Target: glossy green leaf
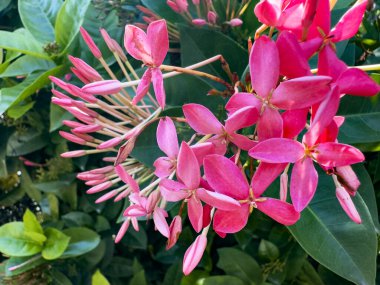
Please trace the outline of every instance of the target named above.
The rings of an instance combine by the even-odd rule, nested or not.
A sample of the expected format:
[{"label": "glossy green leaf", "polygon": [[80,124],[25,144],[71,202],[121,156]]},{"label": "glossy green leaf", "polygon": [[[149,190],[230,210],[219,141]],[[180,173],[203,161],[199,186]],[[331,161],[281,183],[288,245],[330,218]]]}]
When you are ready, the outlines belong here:
[{"label": "glossy green leaf", "polygon": [[79,32],[80,25],[82,26],[86,12],[91,1],[89,0],[66,0],[59,11],[57,17],[55,27],[55,33],[56,41],[61,47],[63,54],[71,44]]},{"label": "glossy green leaf", "polygon": [[[364,189],[364,184],[360,187],[359,192],[353,199],[362,220],[362,224],[356,224],[350,220],[340,206],[335,195],[335,187],[331,177],[324,174],[320,173],[319,185],[316,193],[308,208],[303,211],[300,219],[294,226],[288,227],[290,231],[307,253],[320,263],[339,275],[357,284],[374,284],[376,269],[377,238],[374,225],[368,208],[359,194],[370,189]],[[363,176],[358,177],[363,181]]]},{"label": "glossy green leaf", "polygon": [[[210,276],[209,272],[200,270],[194,270],[188,275],[183,277],[181,281],[180,285],[194,285],[199,279],[203,279]],[[183,275],[182,270],[182,262],[180,264],[181,272]]]},{"label": "glossy green leaf", "polygon": [[54,68],[55,64],[51,61],[34,57],[29,55],[25,55],[25,56],[20,57],[10,64],[4,72],[0,74],[0,78],[17,76],[24,75],[28,75],[33,72],[38,71],[45,71]]},{"label": "glossy green leaf", "polygon": [[39,58],[50,60],[50,58],[43,50],[42,44],[37,41],[33,37],[26,29],[21,29],[14,32],[0,31],[0,47],[9,50],[16,51],[21,53],[26,54]]},{"label": "glossy green leaf", "polygon": [[[25,257],[12,257],[7,260],[5,264],[5,275],[8,276],[14,276],[30,270],[44,263],[45,263],[45,261],[39,253],[38,255]],[[16,266],[17,268],[11,271],[8,269],[14,267]]]},{"label": "glossy green leaf", "polygon": [[70,212],[62,216],[63,221],[64,221],[68,228],[69,227],[90,227],[94,225],[94,221],[92,217],[88,214],[83,212],[72,211],[74,212]]},{"label": "glossy green leaf", "polygon": [[46,43],[53,42],[55,38],[54,31],[54,24],[57,13],[62,4],[62,0],[18,0],[18,4],[19,14],[22,22],[25,28],[33,35],[35,39],[42,43]]},{"label": "glossy green leaf", "polygon": [[100,241],[99,235],[95,232],[89,229],[81,227],[73,227],[75,228],[70,228],[63,231],[63,233],[71,238],[70,242],[68,247],[61,257],[62,258],[66,258],[78,256],[82,255],[92,250],[97,247]]},{"label": "glossy green leaf", "polygon": [[0,252],[7,255],[17,257],[30,256],[35,254],[41,252],[42,248],[41,244],[31,239],[27,236],[25,234],[24,224],[21,222],[12,222],[4,225],[0,227]]},{"label": "glossy green leaf", "polygon": [[92,281],[91,285],[110,285],[109,281],[106,278],[100,271],[101,270],[97,270],[92,276]]},{"label": "glossy green leaf", "polygon": [[25,231],[33,232],[41,234],[44,234],[42,227],[35,214],[28,209],[27,209],[24,214],[23,216],[23,220]]},{"label": "glossy green leaf", "polygon": [[219,259],[217,265],[217,267],[225,271],[226,274],[240,278],[246,284],[253,284],[258,285],[262,283],[263,279],[261,270],[259,264],[249,255],[240,250],[233,248],[222,248],[218,249]]},{"label": "glossy green leaf", "polygon": [[258,254],[260,258],[264,260],[272,261],[276,260],[279,257],[280,253],[278,248],[276,245],[269,241],[262,239],[260,242],[258,250]]},{"label": "glossy green leaf", "polygon": [[42,257],[48,260],[53,260],[59,258],[64,252],[68,246],[70,241],[70,237],[66,235],[62,232],[56,229],[52,228],[46,228],[44,232],[47,238],[47,239],[42,250]]},{"label": "glossy green leaf", "polygon": [[245,284],[242,280],[238,278],[233,276],[223,275],[220,276],[213,276],[200,279],[196,282],[196,285],[232,285],[230,284],[239,285],[243,285]]}]

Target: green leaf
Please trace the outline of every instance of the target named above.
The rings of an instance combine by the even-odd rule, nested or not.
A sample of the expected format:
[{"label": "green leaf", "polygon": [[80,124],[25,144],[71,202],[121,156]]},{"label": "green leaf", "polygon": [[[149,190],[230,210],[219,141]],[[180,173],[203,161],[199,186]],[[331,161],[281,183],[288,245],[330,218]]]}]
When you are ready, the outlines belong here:
[{"label": "green leaf", "polygon": [[104,273],[109,276],[116,277],[129,277],[133,275],[132,262],[131,260],[123,257],[115,256],[113,256],[111,261],[109,265],[105,268]]},{"label": "green leaf", "polygon": [[59,11],[57,17],[56,21],[55,30],[56,41],[63,49],[62,53],[64,53],[74,40],[77,35],[79,31],[80,26],[82,26],[86,12],[88,8],[91,1],[89,0],[66,0]]},{"label": "green leaf", "polygon": [[[42,148],[46,146],[48,142],[48,138],[47,134],[38,132],[36,129],[30,128],[25,131],[21,132],[21,133],[17,131],[13,133],[10,137],[8,141],[7,148],[7,156],[19,156],[27,154],[33,152]],[[25,178],[26,184],[31,179]],[[24,174],[27,175],[29,174]]]},{"label": "green leaf", "polygon": [[60,128],[63,124],[63,120],[71,120],[74,116],[70,113],[64,109],[59,106],[55,104],[51,103],[50,106],[50,125],[49,132],[52,132]]},{"label": "green leaf", "polygon": [[232,276],[225,275],[223,276],[214,276],[203,278],[198,280],[195,285],[232,285],[230,284],[237,285],[244,285],[244,282],[240,279],[236,277]]},{"label": "green leaf", "polygon": [[323,282],[314,268],[308,261],[305,261],[301,269],[301,272],[298,274],[297,279],[297,284],[303,285],[324,285],[324,283]]},{"label": "green leaf", "polygon": [[278,248],[276,245],[269,241],[262,239],[260,242],[258,250],[258,254],[260,258],[264,260],[272,261],[276,260],[279,257],[280,253]]},{"label": "green leaf", "polygon": [[[40,254],[30,257],[12,257],[7,260],[5,266],[5,275],[8,276],[14,276],[30,270],[44,263],[45,263],[45,261]],[[14,267],[17,266],[17,268],[11,271],[8,269]]]},{"label": "green leaf", "polygon": [[75,212],[70,212],[62,216],[63,221],[64,221],[68,228],[69,227],[90,227],[94,225],[94,221],[92,217],[88,214],[87,213],[74,211]]},{"label": "green leaf", "polygon": [[122,240],[122,244],[129,247],[130,248],[146,250],[147,249],[148,241],[147,235],[145,230],[141,227],[139,231],[137,232],[133,229],[128,230],[126,234]]},{"label": "green leaf", "polygon": [[54,268],[51,271],[52,281],[52,285],[72,285],[72,283],[68,277],[58,270]]},{"label": "green leaf", "polygon": [[100,241],[99,235],[95,232],[89,229],[81,227],[76,227],[74,228],[70,228],[63,231],[63,233],[71,238],[70,242],[68,247],[61,257],[62,258],[66,258],[78,256],[82,255],[92,250],[97,247]]},{"label": "green leaf", "polygon": [[18,3],[19,14],[22,22],[25,28],[33,35],[35,39],[42,43],[46,43],[53,42],[55,38],[54,33],[54,24],[55,18],[59,9],[62,4],[62,0],[19,0]]},{"label": "green leaf", "polygon": [[33,73],[30,75],[21,83],[12,87],[0,89],[0,114],[2,114],[9,108],[17,105],[28,98],[37,91],[41,89],[50,83],[49,76],[59,76],[64,73],[65,67],[61,65],[53,68],[45,72]]},{"label": "green leaf", "polygon": [[0,31],[0,47],[9,50],[16,51],[21,53],[26,54],[39,58],[50,60],[50,57],[43,51],[42,44],[35,40],[31,34],[25,29],[21,29],[14,32]]},{"label": "green leaf", "polygon": [[[188,275],[183,277],[181,281],[180,285],[194,285],[200,279],[204,279],[204,278],[209,276],[209,273],[206,271],[198,270],[194,270]],[[182,272],[182,261],[180,264],[181,270],[181,274]]]},{"label": "green leaf", "polygon": [[219,259],[217,265],[217,267],[225,271],[226,274],[240,278],[246,284],[253,284],[260,285],[263,281],[262,273],[259,264],[249,255],[237,249],[233,248],[222,248],[218,249]]},{"label": "green leaf", "polygon": [[320,173],[319,183],[318,188],[314,197],[308,208],[303,211],[300,219],[295,225],[288,227],[290,231],[307,253],[320,263],[339,275],[357,284],[374,284],[376,271],[377,239],[375,230],[371,216],[368,209],[359,193],[369,189],[363,189],[362,185],[353,200],[362,220],[362,224],[356,224],[349,219],[339,204],[335,195],[335,187],[331,177],[324,174]]},{"label": "green leaf", "polygon": [[20,188],[22,188],[27,194],[30,198],[38,202],[41,201],[42,197],[41,193],[35,186],[25,167],[21,166],[21,171]]},{"label": "green leaf", "polygon": [[56,220],[59,218],[59,202],[57,197],[53,194],[49,193],[48,195],[41,200],[40,205],[45,218],[49,219]]},{"label": "green leaf", "polygon": [[25,56],[20,57],[10,64],[4,72],[0,74],[0,78],[17,76],[22,75],[28,75],[36,71],[45,71],[54,68],[55,64],[52,62],[47,60],[34,57],[29,55],[25,55]]},{"label": "green leaf", "polygon": [[42,250],[42,257],[48,260],[53,260],[59,258],[64,252],[68,246],[70,241],[70,237],[66,235],[62,232],[56,229],[52,228],[46,228],[45,230],[45,234],[47,238],[47,239],[44,246]]},{"label": "green leaf", "polygon": [[30,256],[35,254],[41,252],[42,248],[41,244],[31,239],[25,235],[24,230],[24,224],[21,222],[12,222],[4,225],[0,227],[0,252],[7,255],[17,257]]},{"label": "green leaf", "polygon": [[11,0],[4,0],[0,2],[0,12],[4,10],[4,9],[8,7],[11,2]]},{"label": "green leaf", "polygon": [[165,274],[165,276],[162,285],[175,285],[180,284],[183,277],[182,267],[182,263],[180,262],[176,262],[169,267]]},{"label": "green leaf", "polygon": [[177,13],[176,13],[171,9],[167,5],[165,0],[157,0],[153,1],[149,0],[142,0],[141,2],[148,8],[168,21],[175,23],[182,22],[184,22],[183,18]]},{"label": "green leaf", "polygon": [[20,118],[31,109],[32,109],[36,102],[34,101],[33,101],[26,103],[27,102],[23,102],[19,105],[12,107],[7,111],[7,115],[11,118],[16,120]]},{"label": "green leaf", "polygon": [[110,285],[110,284],[103,274],[99,271],[101,270],[97,270],[92,276],[92,281],[91,285]]},{"label": "green leaf", "polygon": [[130,285],[146,285],[149,283],[147,283],[144,270],[141,270],[133,276],[129,284]]},{"label": "green leaf", "polygon": [[44,234],[44,232],[41,225],[38,220],[35,214],[28,209],[27,209],[24,214],[23,216],[23,220],[25,231],[33,232],[41,234]]}]

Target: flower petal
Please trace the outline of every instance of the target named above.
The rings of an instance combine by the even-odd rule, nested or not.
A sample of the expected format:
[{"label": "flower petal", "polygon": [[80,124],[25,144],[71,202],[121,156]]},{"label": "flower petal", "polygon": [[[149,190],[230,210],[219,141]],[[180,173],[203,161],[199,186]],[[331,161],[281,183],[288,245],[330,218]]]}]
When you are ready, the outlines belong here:
[{"label": "flower petal", "polygon": [[166,221],[167,213],[164,209],[158,207],[154,210],[153,215],[153,219],[155,226],[160,233],[164,236],[168,238],[169,236],[169,227]]},{"label": "flower petal", "polygon": [[194,195],[189,199],[187,200],[188,210],[188,214],[191,224],[196,232],[200,232],[202,228],[203,222],[203,209],[201,201]]},{"label": "flower petal", "polygon": [[229,135],[230,139],[231,142],[241,149],[242,149],[247,151],[253,147],[257,144],[257,141],[254,141],[243,135],[234,133]]},{"label": "flower petal", "polygon": [[321,143],[315,148],[316,152],[314,156],[318,163],[324,166],[329,167],[336,167],[349,165],[357,163],[364,161],[365,157],[360,150],[354,147],[349,145],[331,142],[327,142],[325,143]]},{"label": "flower petal", "polygon": [[304,128],[305,128],[307,120],[307,115],[310,109],[306,108],[305,109],[293,110],[289,110],[282,113],[281,115],[283,122],[283,137],[286,138],[291,138],[291,139],[299,135]]},{"label": "flower petal", "polygon": [[273,138],[261,142],[254,147],[249,151],[249,155],[254,158],[265,162],[274,163],[293,163],[301,159],[304,154],[304,148],[301,143],[290,139],[282,138]]},{"label": "flower petal", "polygon": [[200,166],[203,165],[203,160],[207,155],[214,154],[215,152],[215,146],[213,143],[209,142],[204,142],[206,143],[200,143],[190,146],[190,147],[192,150],[197,159],[198,163]]},{"label": "flower petal", "polygon": [[261,141],[272,138],[278,138],[282,137],[283,131],[283,123],[282,118],[278,110],[275,110],[271,108],[267,107],[266,107],[262,113],[260,118],[257,124],[257,132],[259,140],[260,141]]},{"label": "flower petal", "polygon": [[152,70],[152,81],[156,99],[161,108],[163,109],[165,108],[166,100],[166,95],[163,82],[163,76],[161,71],[159,68],[155,68],[153,69]]},{"label": "flower petal", "polygon": [[324,75],[332,77],[335,82],[340,76],[343,72],[347,70],[347,68],[346,64],[337,57],[336,53],[332,48],[331,46],[327,45],[320,50],[318,57],[318,75]]},{"label": "flower petal", "polygon": [[152,69],[150,68],[148,68],[144,73],[138,86],[136,91],[136,95],[132,100],[132,104],[136,104],[146,95],[149,90],[152,79]]},{"label": "flower petal", "polygon": [[257,108],[252,106],[247,106],[237,111],[230,116],[228,118],[225,123],[225,128],[227,133],[232,133],[240,129],[245,128],[251,126],[256,123],[257,119],[258,119],[259,115]]},{"label": "flower petal", "polygon": [[268,36],[262,36],[255,41],[251,51],[249,62],[252,86],[258,95],[265,98],[269,95],[271,91],[275,89],[277,82],[279,78],[279,74],[280,62],[279,55],[276,44]]},{"label": "flower petal", "polygon": [[216,232],[227,233],[234,233],[238,232],[243,229],[246,225],[249,217],[250,211],[248,204],[242,204],[240,210],[230,211],[216,210],[214,215],[213,224],[213,228]]},{"label": "flower petal", "polygon": [[138,184],[127,172],[122,165],[118,164],[120,165],[115,166],[115,171],[123,182],[129,185],[131,189],[135,192],[139,192],[140,190],[140,188]]},{"label": "flower petal", "polygon": [[157,129],[156,135],[157,137],[157,142],[159,147],[169,158],[173,158],[177,157],[179,150],[177,134],[175,125],[174,124],[170,117],[165,117],[161,119],[160,120]]},{"label": "flower petal", "polygon": [[172,180],[167,179],[163,179],[160,183],[160,190],[161,194],[165,200],[172,202],[176,202],[185,199],[189,194],[188,195],[187,191],[182,190],[186,188],[187,187],[183,184]]},{"label": "flower petal", "polygon": [[370,78],[367,73],[357,68],[350,68],[343,72],[337,81],[337,85],[338,85],[341,93],[359,96],[373,96],[380,92],[380,85]]},{"label": "flower petal", "polygon": [[282,1],[278,0],[261,0],[255,7],[254,12],[259,21],[264,24],[268,26],[276,26],[277,23],[280,17],[282,10]]},{"label": "flower petal", "polygon": [[287,226],[295,224],[300,218],[300,213],[296,211],[292,205],[277,199],[271,198],[265,198],[266,200],[262,202],[257,202],[257,209],[264,213],[279,223]]},{"label": "flower petal", "polygon": [[180,150],[178,155],[177,166],[177,177],[191,190],[195,189],[199,186],[200,180],[200,167],[198,163],[197,159],[191,148],[187,144],[186,142],[182,142]]},{"label": "flower petal", "polygon": [[196,239],[190,246],[185,253],[184,259],[183,262],[183,272],[185,275],[189,275],[194,269],[197,266],[201,259],[205,250],[207,243],[207,237],[201,234]]},{"label": "flower petal", "polygon": [[173,161],[172,161],[167,157],[160,157],[156,159],[153,165],[155,168],[154,174],[158,177],[161,178],[168,177],[172,172],[175,169],[176,165],[174,165]]},{"label": "flower petal", "polygon": [[229,100],[225,107],[226,110],[231,114],[245,107],[249,106],[253,106],[257,108],[257,110],[261,110],[262,102],[253,95],[253,94],[249,93],[245,93],[241,92],[243,93],[235,93]]},{"label": "flower petal", "polygon": [[240,208],[240,204],[234,199],[228,196],[201,188],[199,188],[196,192],[197,197],[204,202],[209,205],[218,209],[224,210],[227,211],[235,210]]},{"label": "flower petal", "polygon": [[166,21],[162,19],[162,20],[155,21],[150,23],[147,29],[147,40],[150,47],[152,60],[154,65],[158,66],[162,64],[168,51],[169,47],[168,31],[167,28]]},{"label": "flower petal", "polygon": [[287,163],[271,163],[261,162],[257,168],[252,178],[251,182],[251,186],[253,190],[255,197],[260,197],[265,191],[272,183],[284,170],[287,165]]},{"label": "flower petal", "polygon": [[207,181],[212,188],[217,192],[231,197],[238,200],[246,199],[249,194],[249,187],[248,183],[243,175],[241,171],[232,161],[225,157],[220,155],[208,155],[204,160],[204,170]]},{"label": "flower petal", "polygon": [[126,25],[125,28],[124,41],[124,45],[128,53],[133,57],[138,60],[140,60],[147,64],[152,64],[153,62],[151,57],[151,53],[150,46],[148,42],[147,36],[143,30],[133,25]]},{"label": "flower petal", "polygon": [[344,187],[337,187],[336,191],[336,195],[339,202],[343,209],[350,218],[353,221],[358,224],[362,222],[359,214],[350,196],[347,192]]},{"label": "flower petal", "polygon": [[293,168],[292,173],[290,185],[290,194],[294,207],[296,211],[301,212],[309,203],[312,199],[315,193],[317,187],[318,181],[318,176],[317,172],[314,167],[313,162],[310,158],[308,158],[296,162]]},{"label": "flower petal", "polygon": [[204,135],[209,134],[219,134],[223,132],[223,126],[217,119],[210,110],[202,105],[198,104],[185,104],[183,107],[183,111],[188,124],[197,132]]}]

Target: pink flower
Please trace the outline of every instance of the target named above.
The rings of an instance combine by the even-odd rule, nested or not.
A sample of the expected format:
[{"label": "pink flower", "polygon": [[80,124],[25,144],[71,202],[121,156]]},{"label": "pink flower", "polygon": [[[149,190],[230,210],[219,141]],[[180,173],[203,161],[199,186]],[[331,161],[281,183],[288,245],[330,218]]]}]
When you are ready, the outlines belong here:
[{"label": "pink flower", "polygon": [[321,142],[317,144],[306,144],[305,139],[303,144],[293,140],[284,138],[273,138],[265,141],[261,142],[249,151],[249,155],[254,158],[269,163],[294,163],[290,185],[290,193],[294,207],[298,212],[302,211],[309,203],[313,197],[317,187],[318,181],[318,175],[313,164],[313,160],[322,166],[327,168],[345,166],[360,162],[364,160],[364,155],[357,149],[348,145],[332,142]]},{"label": "pink flower", "polygon": [[256,208],[280,223],[287,225],[292,225],[300,218],[300,214],[294,210],[293,206],[285,202],[272,198],[260,197],[260,193],[256,193],[256,184],[249,185],[241,170],[230,160],[224,156],[216,155],[210,155],[205,158],[204,163],[205,176],[209,184],[216,192],[233,198],[239,201],[241,205],[239,209],[232,211],[228,211],[221,209],[216,210],[213,222],[213,227],[215,231],[223,233],[235,233],[243,229],[247,222],[250,213]]},{"label": "pink flower", "polygon": [[205,235],[201,234],[196,239],[190,246],[187,250],[184,257],[183,264],[183,272],[185,275],[189,275],[198,264],[200,261],[206,248],[207,244],[207,238]]},{"label": "pink flower", "polygon": [[257,121],[258,113],[256,107],[250,106],[243,108],[236,112],[227,119],[224,126],[217,119],[210,110],[203,106],[198,104],[185,104],[183,107],[183,111],[188,124],[198,133],[204,135],[211,134],[215,134],[211,141],[217,141],[224,146],[221,152],[225,153],[228,142],[232,142],[244,151],[249,149],[256,143],[243,135],[235,133],[238,130],[252,125]]},{"label": "pink flower", "polygon": [[188,4],[187,0],[168,0],[167,3],[167,4],[171,9],[177,13],[181,13],[188,12]]},{"label": "pink flower", "polygon": [[184,142],[182,142],[178,157],[177,170],[177,177],[182,182],[178,182],[167,179],[163,179],[160,184],[161,193],[165,200],[172,202],[176,202],[185,199],[188,204],[188,213],[190,221],[194,229],[198,232],[202,229],[203,221],[203,210],[201,201],[205,202],[213,207],[226,210],[232,210],[240,207],[239,203],[233,199],[225,195],[210,191],[200,187],[200,183],[201,181],[199,165],[196,157],[191,148]]},{"label": "pink flower", "polygon": [[141,100],[149,90],[150,84],[152,82],[158,103],[163,109],[165,106],[165,92],[163,84],[162,71],[158,68],[163,62],[168,51],[169,47],[168,33],[165,19],[151,22],[149,25],[146,33],[138,27],[131,25],[125,25],[124,45],[128,53],[137,60],[141,60],[148,68],[144,74],[138,87],[136,93],[136,95],[133,99],[132,103],[135,104]]},{"label": "pink flower", "polygon": [[274,137],[281,137],[283,132],[283,121],[278,109],[289,110],[293,110],[307,108],[324,99],[330,90],[330,86],[331,78],[326,76],[305,76],[282,82],[277,86],[280,73],[280,58],[276,43],[266,36],[263,36],[256,40],[251,51],[249,62],[252,88],[254,89],[256,94],[244,93],[237,93],[231,97],[226,106],[227,110],[232,113],[241,108],[247,106],[253,106],[260,110],[260,117],[257,124],[257,132],[260,141]]}]

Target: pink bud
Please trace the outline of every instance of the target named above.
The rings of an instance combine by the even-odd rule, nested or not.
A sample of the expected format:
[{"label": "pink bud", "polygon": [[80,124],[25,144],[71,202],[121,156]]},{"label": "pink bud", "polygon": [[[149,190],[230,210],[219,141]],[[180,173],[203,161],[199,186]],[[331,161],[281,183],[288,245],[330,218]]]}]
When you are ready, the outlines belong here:
[{"label": "pink bud", "polygon": [[100,31],[102,36],[110,51],[114,52],[115,50],[115,48],[113,44],[112,39],[109,35],[107,31],[105,29],[101,28]]},{"label": "pink bud", "polygon": [[89,173],[96,174],[102,174],[106,173],[113,172],[114,168],[114,167],[110,165],[111,166],[107,166],[100,168],[94,169],[89,171]]},{"label": "pink bud", "polygon": [[115,49],[116,52],[121,59],[123,61],[127,61],[127,58],[122,49],[120,45],[113,39],[112,38],[113,45]]},{"label": "pink bud", "polygon": [[84,124],[74,121],[67,120],[63,120],[62,123],[67,126],[71,128],[75,128],[81,126],[85,125]]},{"label": "pink bud", "polygon": [[64,108],[68,111],[78,119],[83,122],[89,124],[90,124],[94,123],[94,119],[88,115],[78,110],[77,108],[73,107],[66,107]]},{"label": "pink bud", "polygon": [[87,134],[76,133],[77,136],[87,141],[88,142],[92,142],[94,141],[94,137],[91,136]]},{"label": "pink bud", "polygon": [[80,88],[74,85],[70,84],[67,85],[68,92],[73,95],[91,103],[97,103],[98,99],[91,94],[83,92]]},{"label": "pink bud", "polygon": [[91,125],[87,125],[81,126],[77,128],[73,129],[73,132],[77,133],[81,133],[82,134],[96,132],[103,129],[103,126],[97,124],[93,124]]},{"label": "pink bud", "polygon": [[193,18],[192,23],[197,26],[202,26],[207,24],[206,20],[202,19],[198,19],[200,18],[196,19],[194,19]]},{"label": "pink bud", "polygon": [[55,84],[61,88],[65,90],[65,88],[67,84],[67,83],[58,78],[53,76],[49,76],[49,79]]},{"label": "pink bud", "polygon": [[169,227],[166,221],[167,216],[168,216],[167,212],[163,209],[159,207],[158,207],[154,210],[153,215],[153,219],[155,226],[155,227],[163,236],[168,238],[169,236]]},{"label": "pink bud", "polygon": [[118,202],[125,198],[130,194],[131,190],[131,188],[128,188],[128,189],[120,193],[114,200],[114,202]]},{"label": "pink bud", "polygon": [[115,243],[119,243],[127,231],[129,227],[130,221],[130,220],[128,217],[123,223],[115,239]]},{"label": "pink bud", "polygon": [[51,101],[52,103],[62,107],[70,107],[74,104],[72,104],[72,100],[70,99],[61,99],[54,97],[53,97]]},{"label": "pink bud", "polygon": [[173,247],[176,243],[182,230],[182,221],[181,216],[178,215],[174,217],[170,225],[169,230],[169,235],[167,243],[166,250],[167,250]]},{"label": "pink bud", "polygon": [[61,157],[66,158],[80,157],[85,155],[86,154],[85,150],[78,150],[74,151],[71,151],[63,153],[60,155]]},{"label": "pink bud", "polygon": [[353,196],[356,194],[357,190],[361,184],[357,176],[353,170],[351,166],[343,166],[341,167],[337,167],[336,169],[339,182],[341,183],[351,196]]},{"label": "pink bud", "polygon": [[104,142],[99,145],[98,145],[97,149],[103,149],[112,148],[117,145],[121,143],[124,140],[120,137],[115,137],[117,138],[113,138]]},{"label": "pink bud", "polygon": [[61,99],[71,99],[70,97],[62,93],[55,89],[53,89],[51,90],[54,95],[58,98]]},{"label": "pink bud", "polygon": [[77,175],[77,178],[81,180],[100,180],[105,178],[105,175],[103,174],[94,174],[86,172],[82,172]]},{"label": "pink bud", "polygon": [[208,21],[212,24],[216,24],[217,16],[217,14],[215,12],[211,11],[209,11],[207,15]]},{"label": "pink bud", "polygon": [[350,196],[345,189],[346,188],[341,187],[337,187],[336,190],[336,195],[340,204],[345,212],[349,216],[351,220],[358,224],[362,223],[361,222],[361,219],[359,214],[356,209],[354,204]]},{"label": "pink bud", "polygon": [[157,16],[154,12],[149,9],[145,7],[140,5],[136,5],[137,10],[138,9],[145,14],[149,15],[147,16],[157,17]]},{"label": "pink bud", "polygon": [[115,165],[118,165],[122,163],[127,159],[129,155],[132,151],[135,145],[136,139],[136,137],[134,137],[130,139],[119,148],[115,163]]},{"label": "pink bud", "polygon": [[135,231],[139,231],[139,227],[138,222],[136,218],[137,217],[132,217],[134,218],[131,218],[133,229],[134,227]]},{"label": "pink bud", "polygon": [[201,234],[196,239],[187,250],[184,257],[183,264],[183,272],[185,275],[189,275],[198,264],[200,261],[202,257],[206,247],[207,243],[207,237]]},{"label": "pink bud", "polygon": [[89,186],[95,186],[107,181],[108,181],[108,180],[107,176],[106,178],[99,180],[90,180],[85,182],[86,185]]},{"label": "pink bud", "polygon": [[199,5],[200,4],[200,0],[192,0],[193,4],[195,5]]},{"label": "pink bud", "polygon": [[79,70],[74,67],[69,68],[71,69],[71,70],[77,77],[82,83],[87,84],[91,83],[91,81],[87,78],[86,78],[84,74],[82,74]]},{"label": "pink bud", "polygon": [[86,30],[82,27],[80,28],[80,32],[81,34],[83,39],[89,48],[90,50],[96,58],[101,58],[102,56],[102,54],[98,47],[96,45],[91,37]]},{"label": "pink bud", "polygon": [[152,213],[155,208],[161,196],[159,190],[155,190],[157,191],[153,191],[149,196],[147,200],[146,209],[147,213]]},{"label": "pink bud", "polygon": [[286,202],[288,189],[288,175],[287,173],[283,173],[280,177],[280,200]]},{"label": "pink bud", "polygon": [[72,63],[80,72],[82,74],[88,79],[91,81],[98,81],[102,80],[102,78],[98,72],[93,68],[85,62],[82,59],[71,56],[69,56],[69,59]]},{"label": "pink bud", "polygon": [[118,191],[114,190],[112,191],[111,191],[102,196],[95,201],[96,204],[98,204],[106,201],[112,198],[118,194]]},{"label": "pink bud", "polygon": [[107,189],[113,185],[114,184],[110,181],[106,181],[106,182],[99,184],[93,187],[92,187],[85,192],[88,194],[92,194],[100,192]]},{"label": "pink bud", "polygon": [[232,19],[228,22],[231,27],[235,27],[239,26],[243,24],[243,21],[242,20],[238,18],[233,18],[235,19]]},{"label": "pink bud", "polygon": [[70,81],[72,77],[72,74],[70,73],[66,73],[68,74],[65,74],[64,78],[66,81]]},{"label": "pink bud", "polygon": [[72,142],[82,145],[86,144],[86,141],[85,140],[78,137],[73,134],[67,133],[69,132],[59,131],[59,134],[64,138]]},{"label": "pink bud", "polygon": [[168,0],[167,3],[167,4],[173,11],[177,13],[181,13],[181,11],[175,2],[174,2],[170,0]]},{"label": "pink bud", "polygon": [[85,85],[82,89],[82,91],[92,94],[106,95],[113,94],[117,93],[122,90],[122,87],[120,81],[116,80],[104,80],[102,81],[95,82]]}]

